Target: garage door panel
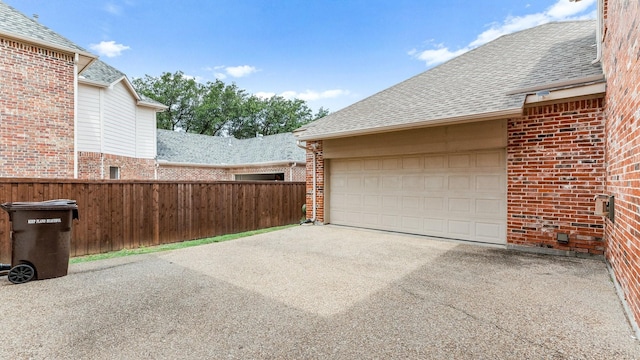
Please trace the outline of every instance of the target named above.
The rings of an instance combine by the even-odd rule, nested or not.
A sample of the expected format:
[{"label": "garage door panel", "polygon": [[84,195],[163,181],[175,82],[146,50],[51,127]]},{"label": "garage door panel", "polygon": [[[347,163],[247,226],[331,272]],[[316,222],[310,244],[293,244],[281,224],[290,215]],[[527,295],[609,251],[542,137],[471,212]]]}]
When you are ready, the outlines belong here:
[{"label": "garage door panel", "polygon": [[380,160],[376,159],[365,159],[363,165],[365,170],[379,170],[380,168]]},{"label": "garage door panel", "polygon": [[477,199],[475,202],[475,210],[477,215],[480,216],[484,215],[489,216],[494,218],[500,216],[502,213],[503,207],[503,203],[501,199]]},{"label": "garage door panel", "polygon": [[425,233],[435,236],[445,236],[445,230],[446,220],[437,218],[423,218],[424,229]]},{"label": "garage door panel", "polygon": [[465,190],[467,191],[471,189],[471,177],[468,175],[450,175],[448,178],[449,182],[448,183],[448,190],[457,191]]},{"label": "garage door panel", "polygon": [[379,195],[365,195],[363,196],[364,206],[366,208],[374,208],[376,209],[380,207],[381,203],[381,199]]},{"label": "garage door panel", "polygon": [[401,167],[399,167],[400,159],[398,158],[384,158],[382,162],[382,169],[385,170],[397,170]]},{"label": "garage door panel", "polygon": [[406,157],[402,159],[402,168],[405,170],[422,170],[423,168],[423,162],[421,157]]},{"label": "garage door panel", "polygon": [[383,214],[381,217],[382,222],[382,226],[386,229],[392,230],[400,227],[399,218],[397,215]]},{"label": "garage door panel", "polygon": [[502,177],[498,175],[477,175],[475,183],[475,190],[479,192],[492,192],[492,193],[500,191],[503,188]]},{"label": "garage door panel", "polygon": [[424,208],[427,212],[431,212],[434,211],[442,213],[443,209],[444,211],[444,207],[445,199],[442,197],[425,197],[424,200]]},{"label": "garage door panel", "polygon": [[471,155],[469,154],[466,154],[462,155],[450,155],[448,164],[449,164],[449,169],[456,169],[460,168],[465,169],[469,168],[471,165]]},{"label": "garage door panel", "polygon": [[445,169],[445,156],[441,155],[436,155],[434,156],[426,156],[424,159],[424,169],[426,170],[430,170]]},{"label": "garage door panel", "polygon": [[398,176],[384,176],[382,179],[382,187],[384,191],[397,191],[401,190],[401,178]]},{"label": "garage door panel", "polygon": [[431,191],[438,190],[444,190],[445,186],[445,176],[441,175],[425,175],[424,178],[425,190]]},{"label": "garage door panel", "polygon": [[472,200],[468,198],[450,198],[448,202],[448,208],[449,212],[454,212],[458,213],[462,212],[465,213],[469,213],[471,210],[471,202]]},{"label": "garage door panel", "polygon": [[475,235],[480,239],[494,239],[499,237],[503,228],[502,224],[494,223],[490,223],[476,222],[475,227]]},{"label": "garage door panel", "polygon": [[379,187],[379,184],[380,180],[378,176],[364,176],[364,185],[365,191],[377,191]]},{"label": "garage door panel", "polygon": [[402,177],[402,190],[407,191],[418,191],[420,192],[424,190],[424,184],[425,180],[422,175],[408,175]]},{"label": "garage door panel", "polygon": [[499,243],[506,243],[506,158],[504,149],[473,152],[401,156],[365,159],[331,159],[329,165],[329,221],[333,223],[476,241]]},{"label": "garage door panel", "polygon": [[471,236],[471,231],[472,225],[471,221],[459,220],[447,220],[447,232],[452,235],[457,236],[457,238],[465,239],[469,239]]},{"label": "garage door panel", "polygon": [[422,218],[418,217],[415,217],[406,216],[402,217],[402,224],[401,224],[404,229],[407,229],[416,232],[420,232],[424,229],[422,229],[423,222]]},{"label": "garage door panel", "polygon": [[402,197],[402,209],[404,212],[408,211],[412,211],[418,213],[421,211],[422,207],[422,200],[420,197],[412,196],[406,196]]},{"label": "garage door panel", "polygon": [[491,152],[486,152],[477,154],[476,159],[476,168],[486,168],[488,167],[493,168],[500,168],[503,166],[502,161],[502,151],[493,151]]}]

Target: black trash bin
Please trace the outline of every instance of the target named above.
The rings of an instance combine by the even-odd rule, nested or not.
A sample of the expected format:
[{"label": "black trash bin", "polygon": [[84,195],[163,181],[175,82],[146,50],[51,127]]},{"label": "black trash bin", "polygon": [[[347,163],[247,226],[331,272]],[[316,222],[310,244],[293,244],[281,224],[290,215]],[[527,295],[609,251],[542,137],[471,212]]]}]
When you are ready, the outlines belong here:
[{"label": "black trash bin", "polygon": [[12,248],[11,265],[4,268],[9,267],[8,278],[12,283],[24,283],[34,279],[48,279],[67,275],[68,269],[71,234],[73,219],[78,219],[78,208],[75,200],[60,199],[40,202],[17,202],[0,204],[3,209],[8,212],[11,223],[11,244]]}]

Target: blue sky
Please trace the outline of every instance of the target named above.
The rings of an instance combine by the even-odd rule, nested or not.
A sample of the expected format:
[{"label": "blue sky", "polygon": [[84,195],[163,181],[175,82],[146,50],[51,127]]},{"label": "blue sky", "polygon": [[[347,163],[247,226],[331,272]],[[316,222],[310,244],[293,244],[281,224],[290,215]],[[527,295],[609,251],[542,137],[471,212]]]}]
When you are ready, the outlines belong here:
[{"label": "blue sky", "polygon": [[220,79],[227,83],[235,83],[247,92],[263,96],[277,95],[302,98],[315,110],[322,106],[332,111],[338,110],[502,35],[552,21],[595,18],[596,0],[495,0],[473,1],[447,0],[179,0],[1,0],[27,15],[38,14],[38,21],[79,45],[100,56],[102,60],[126,73],[130,79],[148,74],[153,76],[180,70],[202,82]]}]

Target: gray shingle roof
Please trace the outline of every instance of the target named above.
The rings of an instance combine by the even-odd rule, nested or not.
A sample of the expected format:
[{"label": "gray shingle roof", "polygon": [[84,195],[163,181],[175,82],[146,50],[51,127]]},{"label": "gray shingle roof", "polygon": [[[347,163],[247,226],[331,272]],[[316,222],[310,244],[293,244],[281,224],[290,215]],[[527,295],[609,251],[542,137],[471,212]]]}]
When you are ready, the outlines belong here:
[{"label": "gray shingle roof", "polygon": [[120,79],[125,76],[125,74],[113,67],[107,64],[100,60],[96,60],[83,71],[80,77],[93,81],[101,83],[108,85]]},{"label": "gray shingle roof", "polygon": [[45,26],[19,12],[18,10],[0,1],[0,33],[28,38],[41,42],[51,44],[52,46],[64,48],[85,53],[88,53],[88,51]]},{"label": "gray shingle roof", "polygon": [[193,164],[226,165],[252,164],[278,162],[305,162],[305,151],[296,145],[296,140],[292,133],[285,133],[248,139],[237,139],[229,137],[223,137],[203,135],[159,129],[157,133],[157,159],[171,162]]},{"label": "gray shingle roof", "polygon": [[501,37],[409,79],[307,125],[296,131],[296,135],[304,139],[319,139],[347,133],[353,133],[418,124],[486,113],[494,113],[521,108],[526,94],[512,94],[513,90],[561,81],[578,79],[603,74],[600,64],[590,64],[596,56],[595,20],[550,23]]}]

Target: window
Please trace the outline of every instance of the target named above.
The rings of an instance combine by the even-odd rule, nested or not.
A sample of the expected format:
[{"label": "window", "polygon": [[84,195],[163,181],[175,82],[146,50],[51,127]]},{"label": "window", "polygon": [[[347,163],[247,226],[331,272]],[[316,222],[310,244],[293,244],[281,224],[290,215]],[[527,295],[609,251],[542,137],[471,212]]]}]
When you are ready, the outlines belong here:
[{"label": "window", "polygon": [[120,168],[118,167],[111,166],[110,165],[109,170],[110,179],[120,179]]}]

